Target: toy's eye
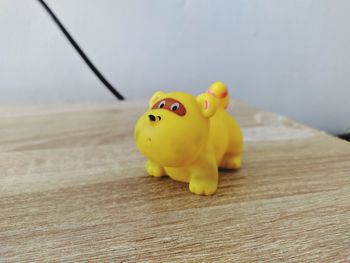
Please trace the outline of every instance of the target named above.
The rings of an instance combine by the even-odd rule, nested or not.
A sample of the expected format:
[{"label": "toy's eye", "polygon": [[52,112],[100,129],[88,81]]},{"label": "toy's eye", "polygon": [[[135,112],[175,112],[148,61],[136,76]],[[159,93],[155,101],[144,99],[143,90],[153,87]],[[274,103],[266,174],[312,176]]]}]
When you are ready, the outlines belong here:
[{"label": "toy's eye", "polygon": [[172,111],[176,111],[179,107],[179,103],[173,103],[170,108]]},{"label": "toy's eye", "polygon": [[164,107],[166,102],[164,100],[160,102],[158,106],[158,108],[163,108]]}]

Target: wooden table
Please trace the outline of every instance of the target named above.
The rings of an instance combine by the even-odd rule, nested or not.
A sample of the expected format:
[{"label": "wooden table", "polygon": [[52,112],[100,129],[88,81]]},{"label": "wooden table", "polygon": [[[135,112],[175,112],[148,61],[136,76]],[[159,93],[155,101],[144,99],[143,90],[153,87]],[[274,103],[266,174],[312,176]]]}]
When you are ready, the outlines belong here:
[{"label": "wooden table", "polygon": [[350,144],[346,142],[278,116],[235,101],[231,110],[243,128],[246,142],[242,169],[235,172],[221,172],[218,194],[210,197],[194,196],[188,190],[188,185],[172,181],[168,178],[157,179],[147,176],[144,169],[144,159],[138,152],[133,143],[133,126],[137,117],[145,109],[146,103],[134,103],[108,105],[95,105],[35,107],[0,107],[0,262],[82,261],[87,262],[225,262],[350,262]]}]

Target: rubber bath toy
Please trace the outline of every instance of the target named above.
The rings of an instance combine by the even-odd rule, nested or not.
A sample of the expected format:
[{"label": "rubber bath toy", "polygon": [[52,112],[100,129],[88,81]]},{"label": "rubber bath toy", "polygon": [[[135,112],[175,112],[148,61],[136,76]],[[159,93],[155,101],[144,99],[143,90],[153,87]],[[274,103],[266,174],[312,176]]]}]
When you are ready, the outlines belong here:
[{"label": "rubber bath toy", "polygon": [[178,181],[189,183],[189,190],[193,193],[199,195],[210,195],[216,192],[218,185],[218,168],[233,169],[240,168],[243,143],[243,138],[241,130],[234,118],[226,111],[229,101],[228,91],[224,83],[216,82],[209,87],[207,92],[196,97],[190,94],[179,92],[165,93],[161,91],[156,92],[149,101],[149,108],[139,119],[136,124],[134,133],[136,146],[143,155],[147,157],[146,170],[149,175],[156,177],[167,176]]}]

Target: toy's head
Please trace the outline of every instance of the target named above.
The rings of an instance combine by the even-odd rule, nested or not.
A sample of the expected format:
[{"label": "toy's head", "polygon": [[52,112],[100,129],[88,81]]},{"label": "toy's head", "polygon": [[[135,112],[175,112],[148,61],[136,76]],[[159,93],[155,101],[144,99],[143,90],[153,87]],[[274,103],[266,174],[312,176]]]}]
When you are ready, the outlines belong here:
[{"label": "toy's head", "polygon": [[216,112],[218,105],[217,99],[213,96],[207,93],[202,94],[198,97],[188,94],[180,92],[165,93],[159,91],[154,94],[149,102],[149,110],[142,115],[137,122],[135,129],[135,141],[137,146],[141,153],[151,160],[156,161],[159,165],[171,167],[182,166],[194,160],[198,155],[205,145],[208,139],[209,129],[209,118]]}]

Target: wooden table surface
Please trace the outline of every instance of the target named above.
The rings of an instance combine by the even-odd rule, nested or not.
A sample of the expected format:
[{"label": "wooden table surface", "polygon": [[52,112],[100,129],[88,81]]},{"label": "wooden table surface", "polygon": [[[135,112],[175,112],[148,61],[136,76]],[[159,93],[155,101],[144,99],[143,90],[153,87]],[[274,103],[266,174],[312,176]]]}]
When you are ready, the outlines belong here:
[{"label": "wooden table surface", "polygon": [[243,128],[245,136],[245,147],[242,170],[234,172],[221,172],[218,193],[211,197],[194,196],[188,190],[188,185],[173,181],[168,178],[155,178],[147,176],[144,169],[144,159],[138,152],[133,142],[133,124],[146,107],[146,103],[134,103],[108,105],[67,105],[44,107],[0,107],[0,262],[45,262],[49,261],[74,262],[180,262],[350,262],[350,144],[315,130],[239,102],[234,102],[230,109]]}]

